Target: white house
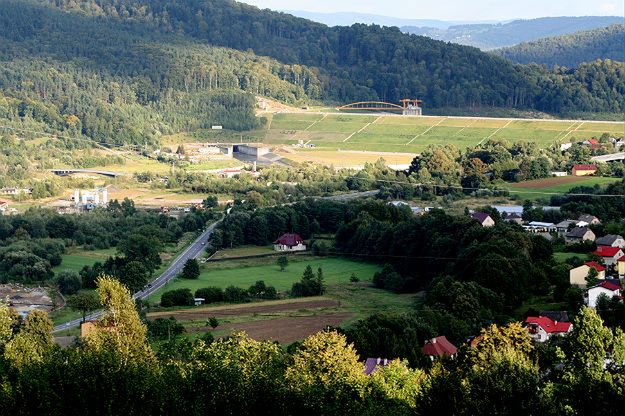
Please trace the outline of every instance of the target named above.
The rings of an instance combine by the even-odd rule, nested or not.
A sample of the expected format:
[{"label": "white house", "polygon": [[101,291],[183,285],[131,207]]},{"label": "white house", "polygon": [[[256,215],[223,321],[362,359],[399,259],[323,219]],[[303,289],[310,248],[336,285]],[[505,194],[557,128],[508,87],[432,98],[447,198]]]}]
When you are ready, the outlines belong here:
[{"label": "white house", "polygon": [[564,322],[554,321],[547,317],[540,316],[538,317],[528,317],[525,322],[527,326],[530,336],[537,342],[546,342],[553,336],[562,336],[572,331],[572,324],[569,322]]},{"label": "white house", "polygon": [[607,279],[592,287],[588,289],[586,302],[589,307],[595,308],[601,295],[605,295],[608,299],[612,299],[614,296],[619,297],[621,296],[620,292],[621,288],[619,280]]},{"label": "white house", "polygon": [[274,242],[274,251],[306,251],[306,246],[302,237],[297,234],[284,234]]},{"label": "white house", "polygon": [[596,244],[599,246],[607,246],[612,247],[625,248],[625,240],[621,235],[616,235],[608,234],[608,235],[601,237],[596,240]]}]

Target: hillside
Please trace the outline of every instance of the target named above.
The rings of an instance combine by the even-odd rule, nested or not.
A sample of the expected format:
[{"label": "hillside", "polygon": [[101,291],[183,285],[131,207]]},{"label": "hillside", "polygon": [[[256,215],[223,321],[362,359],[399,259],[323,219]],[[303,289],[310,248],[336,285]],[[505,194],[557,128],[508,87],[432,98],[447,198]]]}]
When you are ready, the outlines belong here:
[{"label": "hillside", "polygon": [[403,34],[396,28],[360,25],[336,28],[226,0],[86,0],[79,3],[72,0],[6,0],[0,6],[0,118],[5,125],[39,131],[65,132],[109,143],[153,144],[164,134],[202,129],[218,123],[231,130],[246,130],[258,127],[261,121],[254,116],[254,95],[263,95],[289,104],[312,101],[343,102],[372,99],[394,100],[416,96],[425,100],[427,107],[499,107],[533,109],[553,113],[622,111],[624,84],[623,63],[594,62],[577,70],[552,72],[537,66],[522,66],[472,48]]},{"label": "hillside", "polygon": [[608,59],[619,61],[625,61],[625,25],[613,25],[608,27],[561,36],[546,38],[531,42],[525,42],[515,46],[494,51],[498,54],[514,62],[523,64],[534,63],[542,64],[551,67],[555,65],[570,67],[574,67],[583,62]]},{"label": "hillside", "polygon": [[455,25],[448,28],[406,26],[401,29],[407,33],[427,36],[432,38],[455,43],[472,46],[485,50],[511,46],[524,42],[537,40],[541,38],[550,37],[599,28],[623,22],[623,18],[616,16],[586,16],[584,17],[550,17],[527,20],[516,20],[508,23],[490,24]]}]

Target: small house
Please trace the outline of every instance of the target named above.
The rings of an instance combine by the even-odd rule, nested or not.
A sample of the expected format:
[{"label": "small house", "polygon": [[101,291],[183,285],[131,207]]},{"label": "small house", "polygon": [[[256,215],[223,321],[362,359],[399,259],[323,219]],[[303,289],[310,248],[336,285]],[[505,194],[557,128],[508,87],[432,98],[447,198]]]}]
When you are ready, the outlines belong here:
[{"label": "small house", "polygon": [[561,221],[557,225],[556,223],[556,228],[559,235],[564,235],[572,228],[577,226],[577,221],[569,219]]},{"label": "small house", "polygon": [[200,306],[205,302],[205,298],[194,298],[194,305],[196,306]]},{"label": "small house", "polygon": [[581,215],[578,219],[578,221],[577,226],[581,227],[591,225],[597,225],[601,224],[601,221],[596,216],[590,215]]},{"label": "small house", "polygon": [[617,272],[620,277],[625,277],[625,254],[623,257],[619,258],[617,262],[616,269]]},{"label": "small house", "polygon": [[573,285],[584,288],[587,286],[586,278],[587,278],[589,274],[591,269],[597,270],[597,279],[605,279],[605,272],[606,268],[602,265],[596,262],[586,262],[586,263],[578,267],[571,269],[569,273],[570,277],[570,284]]},{"label": "small house", "polygon": [[569,333],[572,329],[572,324],[568,322],[555,321],[545,316],[541,316],[537,317],[529,317],[525,320],[530,336],[537,342],[546,342],[553,336],[561,336]]},{"label": "small house", "polygon": [[612,247],[625,248],[625,240],[622,236],[618,235],[608,234],[608,235],[601,237],[596,240],[596,244],[599,246],[605,246]]},{"label": "small house", "polygon": [[386,366],[390,364],[393,361],[385,358],[367,358],[365,363],[365,367],[364,371],[365,375],[369,375]]},{"label": "small house", "polygon": [[425,341],[424,347],[422,349],[423,353],[429,356],[433,360],[438,357],[454,357],[457,352],[457,348],[447,340],[445,336],[440,336]]},{"label": "small house", "polygon": [[489,214],[481,212],[474,212],[471,216],[472,218],[476,220],[484,227],[491,227],[495,225],[495,221],[493,220]]},{"label": "small house", "polygon": [[9,208],[9,203],[8,201],[0,200],[0,214],[7,212]]},{"label": "small house", "polygon": [[304,243],[304,241],[300,235],[288,233],[283,235],[277,239],[274,243],[274,251],[306,251],[306,246]]},{"label": "small house", "polygon": [[568,244],[574,244],[581,243],[587,241],[591,242],[595,241],[596,237],[593,231],[586,227],[575,227],[565,234],[565,242]]},{"label": "small house", "polygon": [[598,246],[596,251],[591,254],[599,256],[603,259],[605,265],[610,266],[616,266],[618,261],[624,254],[622,249],[618,247]]},{"label": "small house", "polygon": [[611,279],[607,279],[588,289],[586,301],[587,305],[592,308],[595,308],[601,296],[604,295],[609,299],[611,299],[614,297],[620,297],[621,286],[619,280]]},{"label": "small house", "polygon": [[517,213],[509,213],[511,214],[506,214],[504,215],[504,219],[506,222],[515,223],[521,225],[523,222],[522,216]]},{"label": "small house", "polygon": [[577,164],[573,166],[572,171],[572,175],[575,176],[588,176],[595,175],[597,171],[597,169],[596,165],[592,164]]}]

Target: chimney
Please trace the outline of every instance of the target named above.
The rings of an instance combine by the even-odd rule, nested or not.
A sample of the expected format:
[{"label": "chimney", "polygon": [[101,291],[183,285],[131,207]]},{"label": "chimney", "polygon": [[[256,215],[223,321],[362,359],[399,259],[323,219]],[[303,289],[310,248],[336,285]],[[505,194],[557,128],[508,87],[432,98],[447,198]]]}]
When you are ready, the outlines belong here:
[{"label": "chimney", "polygon": [[379,365],[381,361],[381,358],[377,358],[376,366],[377,365]]},{"label": "chimney", "polygon": [[432,338],[434,339],[431,339],[431,343],[434,344],[436,344],[437,341],[436,338]]}]

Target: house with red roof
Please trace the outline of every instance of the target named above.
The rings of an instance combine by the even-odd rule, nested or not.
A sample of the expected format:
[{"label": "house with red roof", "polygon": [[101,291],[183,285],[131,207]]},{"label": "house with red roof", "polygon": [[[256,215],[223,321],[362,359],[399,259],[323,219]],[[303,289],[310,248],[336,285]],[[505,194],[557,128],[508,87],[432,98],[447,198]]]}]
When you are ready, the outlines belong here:
[{"label": "house with red roof", "polygon": [[0,214],[1,214],[8,210],[9,206],[9,202],[4,200],[0,200]]},{"label": "house with red roof", "polygon": [[429,356],[433,360],[438,357],[454,357],[457,353],[457,348],[447,340],[445,336],[440,336],[425,341],[424,347],[422,349],[423,353]]},{"label": "house with red roof", "polygon": [[586,301],[587,305],[592,308],[595,308],[601,296],[605,296],[609,299],[616,297],[622,299],[621,292],[621,285],[619,280],[615,279],[607,279],[588,289]]},{"label": "house with red roof", "polygon": [[592,164],[577,164],[573,166],[572,171],[572,175],[575,176],[586,176],[595,175],[597,171],[597,169],[596,165]]},{"label": "house with red roof", "polygon": [[625,254],[620,247],[598,246],[596,251],[591,254],[599,256],[603,259],[604,264],[608,266],[615,266],[620,258]]},{"label": "house with red roof", "polygon": [[553,336],[560,336],[565,335],[572,330],[572,324],[569,322],[564,322],[556,321],[544,316],[539,316],[537,317],[529,317],[525,319],[530,336],[537,342],[545,342]]},{"label": "house with red roof", "polygon": [[585,288],[587,284],[586,279],[589,275],[592,268],[597,272],[597,279],[605,280],[605,274],[606,270],[605,266],[593,261],[589,261],[578,267],[571,269],[569,273],[570,280],[570,284],[580,287]]},{"label": "house with red roof", "polygon": [[275,241],[274,242],[274,251],[306,251],[306,246],[303,239],[299,234],[288,233],[284,234]]}]

